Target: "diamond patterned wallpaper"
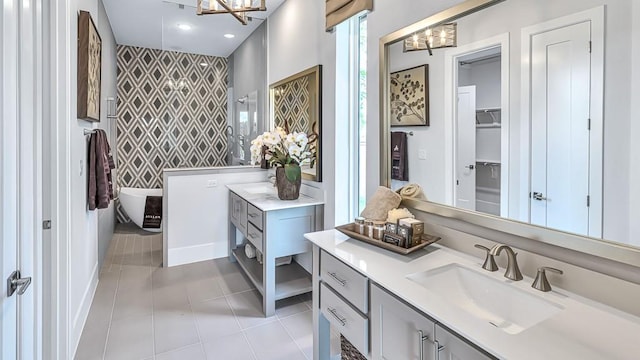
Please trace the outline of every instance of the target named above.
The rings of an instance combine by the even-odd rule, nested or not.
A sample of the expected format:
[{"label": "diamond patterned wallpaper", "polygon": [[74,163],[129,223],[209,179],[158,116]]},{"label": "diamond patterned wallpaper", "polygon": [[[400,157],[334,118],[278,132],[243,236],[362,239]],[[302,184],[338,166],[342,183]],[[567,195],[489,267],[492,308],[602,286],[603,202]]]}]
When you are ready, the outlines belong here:
[{"label": "diamond patterned wallpaper", "polygon": [[284,127],[284,121],[287,120],[290,132],[301,132],[310,133],[311,124],[309,80],[307,76],[294,80],[280,86],[276,89],[275,104],[276,111],[274,113],[276,127]]},{"label": "diamond patterned wallpaper", "polygon": [[122,187],[162,188],[162,168],[225,166],[227,148],[226,126],[227,122],[227,82],[228,66],[226,58],[199,55],[126,46],[118,46],[117,65],[118,104],[117,137],[118,183]]}]

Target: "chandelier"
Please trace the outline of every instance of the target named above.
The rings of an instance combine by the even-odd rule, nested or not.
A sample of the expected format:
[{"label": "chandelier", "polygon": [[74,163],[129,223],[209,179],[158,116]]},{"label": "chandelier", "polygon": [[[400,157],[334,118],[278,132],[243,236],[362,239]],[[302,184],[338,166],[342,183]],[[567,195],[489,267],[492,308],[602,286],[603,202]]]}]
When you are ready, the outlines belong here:
[{"label": "chandelier", "polygon": [[261,11],[266,11],[266,6],[265,4],[266,0],[197,0],[197,15],[224,14],[230,14],[233,16],[244,25],[246,25],[250,19],[247,15],[248,12]]}]

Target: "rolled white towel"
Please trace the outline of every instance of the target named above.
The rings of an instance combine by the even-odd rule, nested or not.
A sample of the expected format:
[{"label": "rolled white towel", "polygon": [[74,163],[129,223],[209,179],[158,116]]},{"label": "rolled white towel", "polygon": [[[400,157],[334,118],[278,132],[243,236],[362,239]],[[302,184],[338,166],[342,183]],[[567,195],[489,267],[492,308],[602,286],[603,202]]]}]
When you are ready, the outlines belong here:
[{"label": "rolled white towel", "polygon": [[248,244],[246,244],[245,247],[245,253],[248,258],[251,259],[256,257],[256,250],[252,245]]},{"label": "rolled white towel", "polygon": [[398,193],[404,198],[414,199],[421,200],[427,200],[427,198],[422,188],[417,184],[409,184],[405,186],[398,190]]}]

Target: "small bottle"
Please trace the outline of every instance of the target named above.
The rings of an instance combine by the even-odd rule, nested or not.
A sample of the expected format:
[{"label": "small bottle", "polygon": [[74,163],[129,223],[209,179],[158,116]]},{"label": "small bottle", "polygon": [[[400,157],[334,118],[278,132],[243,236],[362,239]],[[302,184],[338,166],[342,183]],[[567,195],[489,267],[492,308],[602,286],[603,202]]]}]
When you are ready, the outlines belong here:
[{"label": "small bottle", "polygon": [[373,235],[372,237],[377,240],[382,240],[383,235],[385,230],[385,222],[383,221],[374,221],[373,224]]},{"label": "small bottle", "polygon": [[358,234],[364,235],[365,233],[365,219],[362,217],[357,217],[355,220],[355,232],[360,233]]},{"label": "small bottle", "polygon": [[365,235],[371,238],[373,237],[373,221],[371,220],[365,220],[364,225],[365,229],[365,233],[362,235]]}]

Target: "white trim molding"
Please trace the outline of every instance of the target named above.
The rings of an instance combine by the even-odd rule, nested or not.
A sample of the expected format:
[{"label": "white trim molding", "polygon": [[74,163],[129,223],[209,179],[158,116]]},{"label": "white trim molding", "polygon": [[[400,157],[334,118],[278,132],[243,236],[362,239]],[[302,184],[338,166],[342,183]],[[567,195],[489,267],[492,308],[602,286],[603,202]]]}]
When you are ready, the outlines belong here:
[{"label": "white trim molding", "polygon": [[453,206],[454,202],[455,157],[455,120],[457,116],[457,90],[458,78],[457,63],[461,57],[493,48],[500,48],[501,54],[501,136],[501,200],[500,209],[502,217],[509,217],[509,169],[510,153],[509,149],[510,143],[509,139],[510,127],[510,40],[509,33],[505,33],[493,37],[447,50],[444,54],[444,86],[445,156],[445,197],[447,205]]}]

